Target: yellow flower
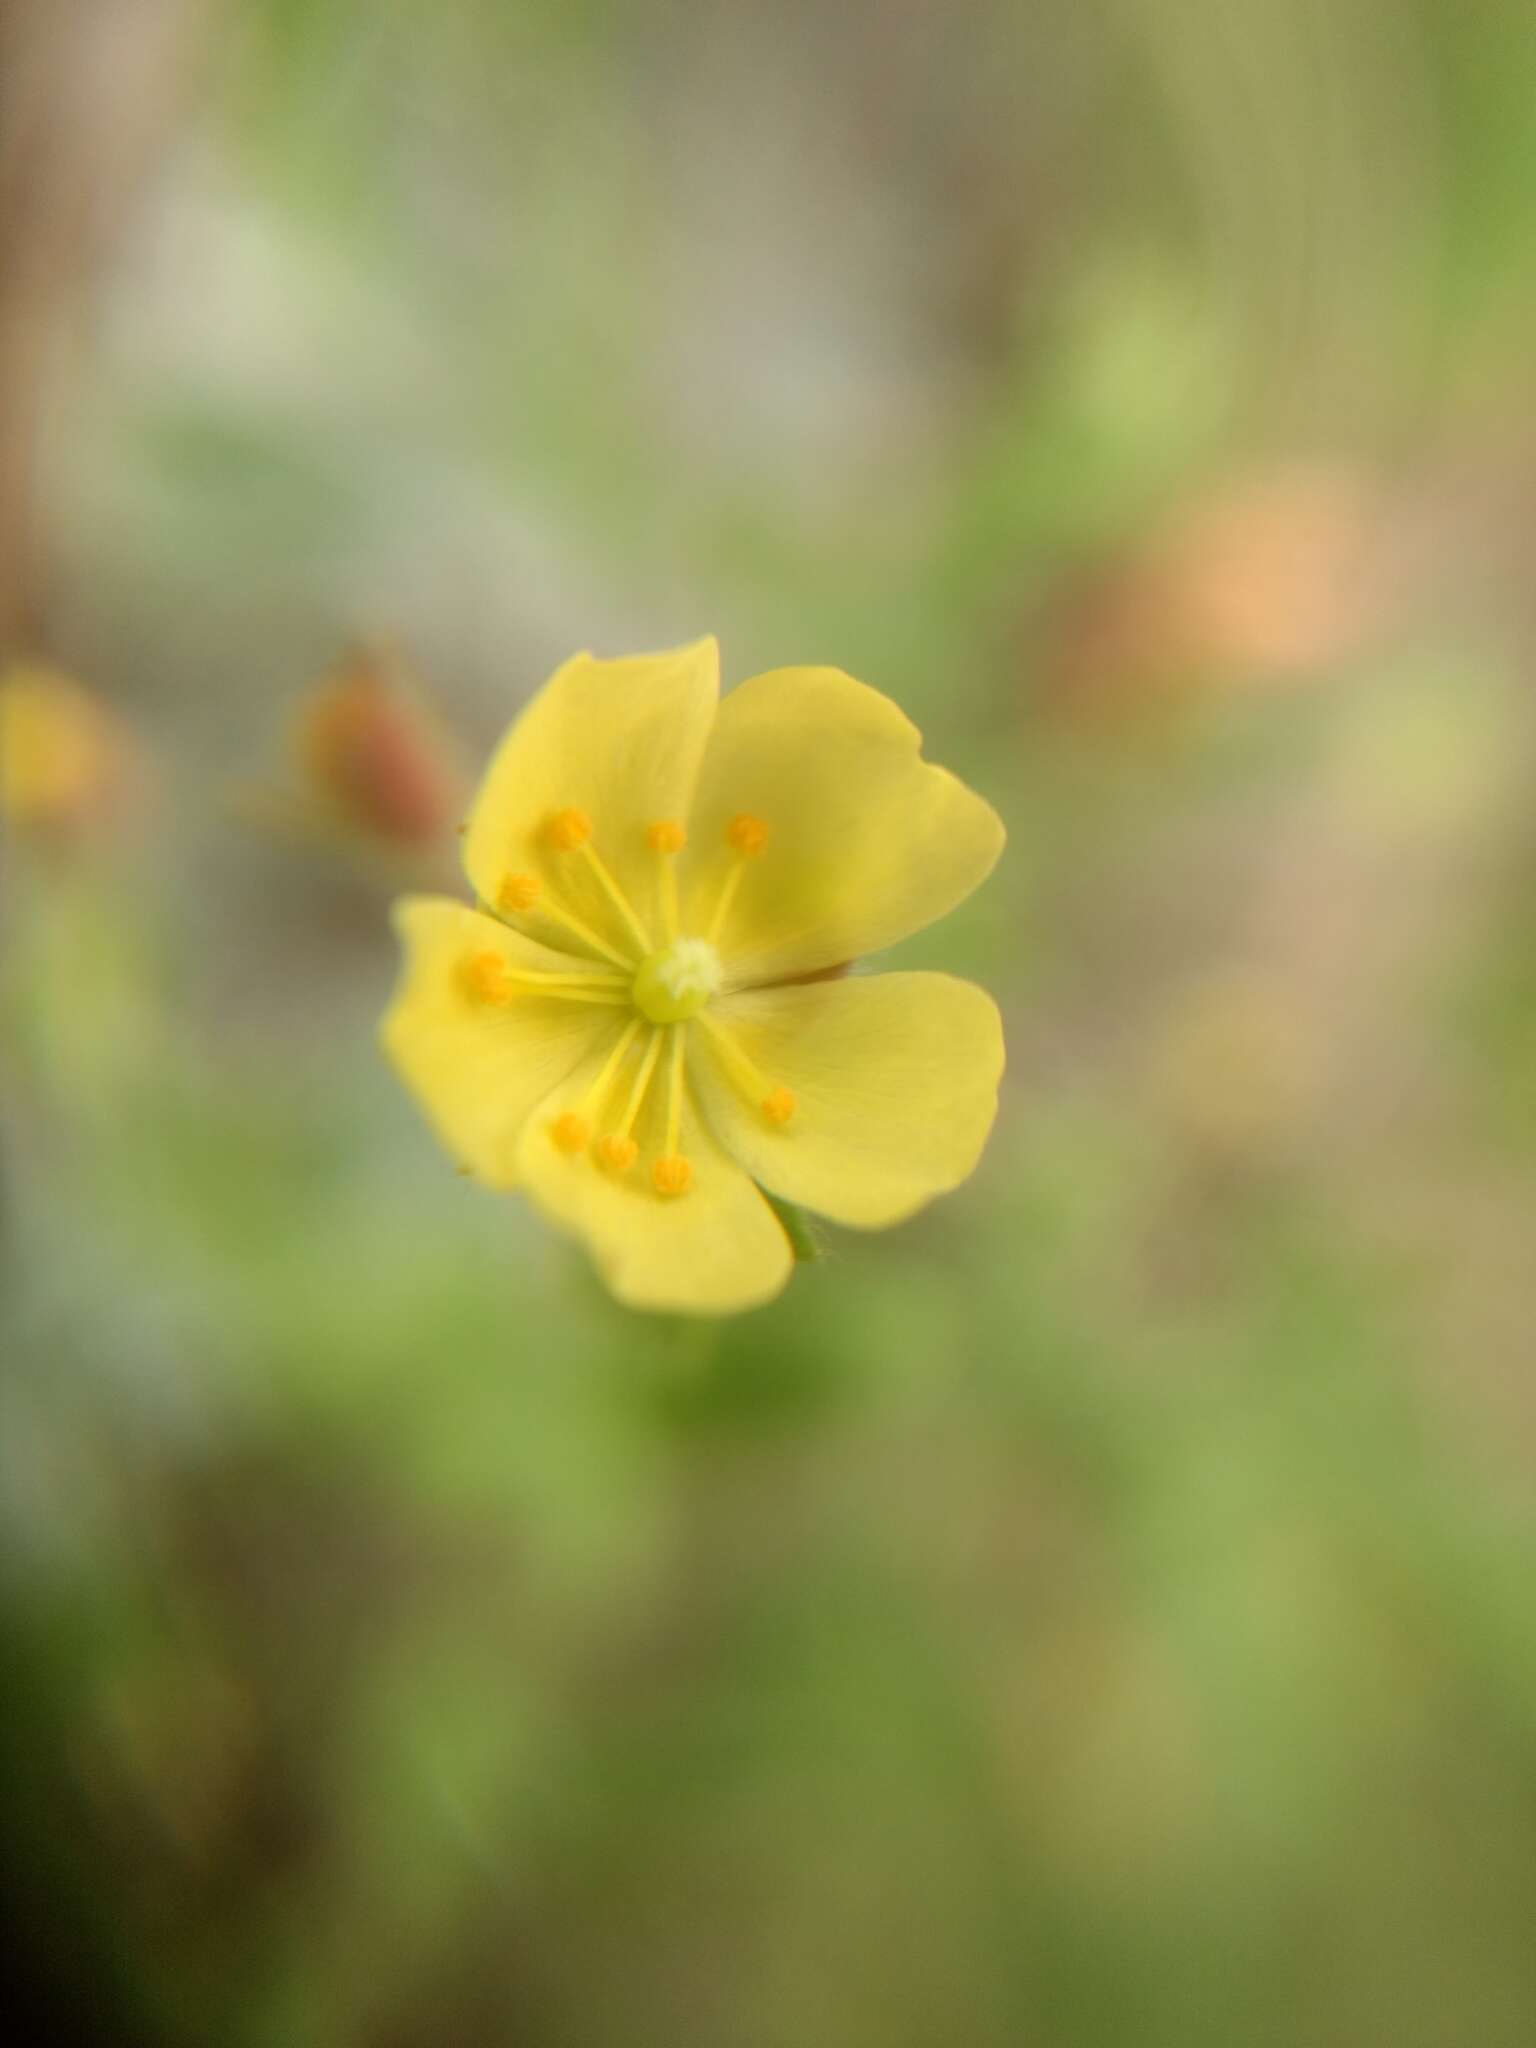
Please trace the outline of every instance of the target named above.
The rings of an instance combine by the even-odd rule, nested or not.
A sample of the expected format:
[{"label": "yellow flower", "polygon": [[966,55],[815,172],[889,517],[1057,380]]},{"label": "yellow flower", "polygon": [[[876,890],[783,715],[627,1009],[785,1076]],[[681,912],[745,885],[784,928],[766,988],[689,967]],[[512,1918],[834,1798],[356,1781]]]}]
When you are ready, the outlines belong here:
[{"label": "yellow flower", "polygon": [[556,1223],[586,1240],[612,1292],[634,1307],[707,1312],[742,1310],[776,1295],[791,1272],[792,1248],[763,1190],[858,1228],[892,1225],[971,1173],[994,1118],[1004,1048],[996,1005],[976,986],[933,972],[837,979],[845,964],[928,925],[972,891],[996,862],[1005,834],[992,809],[950,774],[920,758],[920,734],[887,698],[834,669],[793,667],[754,677],[719,700],[717,644],[709,639],[665,654],[607,661],[582,653],[563,666],[513,725],[492,761],[465,828],[465,864],[479,907],[414,896],[396,908],[406,963],[382,1030],[385,1048],[452,1154],[487,1185],[523,1188]]}]

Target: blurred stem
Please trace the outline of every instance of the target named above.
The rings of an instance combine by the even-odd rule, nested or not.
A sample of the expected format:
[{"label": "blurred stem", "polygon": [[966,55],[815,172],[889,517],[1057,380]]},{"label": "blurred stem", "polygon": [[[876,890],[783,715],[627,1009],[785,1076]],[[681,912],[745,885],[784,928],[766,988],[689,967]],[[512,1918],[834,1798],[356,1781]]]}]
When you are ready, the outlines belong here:
[{"label": "blurred stem", "polygon": [[817,1263],[826,1256],[825,1247],[809,1215],[797,1205],[777,1198],[763,1190],[765,1197],[779,1219],[788,1237],[797,1263]]}]

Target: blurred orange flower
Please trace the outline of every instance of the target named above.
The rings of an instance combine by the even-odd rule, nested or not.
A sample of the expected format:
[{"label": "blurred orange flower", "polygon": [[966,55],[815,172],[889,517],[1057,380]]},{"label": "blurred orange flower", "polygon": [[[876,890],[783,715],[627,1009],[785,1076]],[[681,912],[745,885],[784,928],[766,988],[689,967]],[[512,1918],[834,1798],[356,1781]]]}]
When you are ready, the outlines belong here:
[{"label": "blurred orange flower", "polygon": [[1047,631],[1047,671],[1053,699],[1071,714],[1098,717],[1172,705],[1202,691],[1239,684],[1271,684],[1303,678],[1347,656],[1369,624],[1377,601],[1374,493],[1366,477],[1341,464],[1295,462],[1256,472],[1193,499],[1119,556],[1069,589]]}]

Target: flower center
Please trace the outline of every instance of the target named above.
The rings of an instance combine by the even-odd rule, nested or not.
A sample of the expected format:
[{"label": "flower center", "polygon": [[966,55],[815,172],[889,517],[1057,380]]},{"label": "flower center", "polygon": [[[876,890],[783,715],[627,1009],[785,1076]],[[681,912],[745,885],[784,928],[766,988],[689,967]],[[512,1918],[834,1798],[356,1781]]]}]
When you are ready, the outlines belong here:
[{"label": "flower center", "polygon": [[636,1008],[654,1024],[681,1023],[698,1015],[720,989],[722,976],[720,958],[708,940],[682,936],[644,959],[635,975],[631,992]]},{"label": "flower center", "polygon": [[[725,981],[718,947],[748,867],[770,843],[770,825],[750,813],[735,814],[724,830],[728,862],[702,936],[681,936],[676,858],[689,841],[680,819],[658,819],[645,826],[644,841],[655,862],[655,900],[637,908],[596,847],[594,819],[575,805],[549,814],[542,824],[543,843],[564,862],[583,865],[625,934],[599,932],[552,896],[551,876],[515,872],[501,878],[494,907],[516,931],[520,919],[561,928],[601,963],[568,972],[523,971],[488,950],[465,959],[460,970],[463,993],[475,1005],[496,1010],[528,991],[632,1011],[581,1098],[552,1117],[547,1127],[553,1145],[573,1159],[585,1157],[617,1180],[629,1175],[641,1155],[641,1115],[654,1085],[665,1093],[664,1120],[646,1133],[647,1142],[661,1141],[650,1162],[650,1184],[656,1195],[670,1200],[687,1194],[694,1185],[694,1165],[680,1149],[684,1134],[688,1025],[706,1033],[734,1086],[774,1130],[799,1121],[797,1096],[761,1072],[737,1037],[707,1010]],[[621,1079],[626,1091],[617,1122],[602,1129]],[[652,935],[658,925],[665,943],[657,950]]]}]

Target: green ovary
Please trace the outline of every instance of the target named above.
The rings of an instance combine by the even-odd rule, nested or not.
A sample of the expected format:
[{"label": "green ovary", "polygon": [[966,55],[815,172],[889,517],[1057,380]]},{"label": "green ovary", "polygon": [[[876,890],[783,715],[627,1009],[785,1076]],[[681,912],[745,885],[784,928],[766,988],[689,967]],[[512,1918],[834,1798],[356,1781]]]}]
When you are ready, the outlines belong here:
[{"label": "green ovary", "polygon": [[668,1024],[686,1021],[702,1011],[721,986],[721,968],[718,955],[707,941],[696,938],[681,938],[643,960],[632,982],[632,997],[639,1011],[654,1024]]}]

